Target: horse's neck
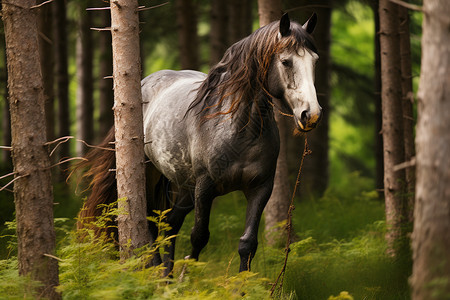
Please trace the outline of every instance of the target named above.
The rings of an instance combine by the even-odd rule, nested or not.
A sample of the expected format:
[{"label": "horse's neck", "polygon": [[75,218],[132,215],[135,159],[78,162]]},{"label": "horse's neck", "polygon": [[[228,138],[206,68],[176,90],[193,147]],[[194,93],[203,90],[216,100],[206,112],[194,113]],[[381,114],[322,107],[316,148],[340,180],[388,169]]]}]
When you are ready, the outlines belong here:
[{"label": "horse's neck", "polygon": [[234,114],[233,118],[235,121],[236,129],[240,131],[245,128],[252,130],[260,131],[264,127],[268,126],[274,122],[273,108],[269,101],[266,95],[261,92],[253,99],[257,100],[247,99],[247,103],[242,103]]}]

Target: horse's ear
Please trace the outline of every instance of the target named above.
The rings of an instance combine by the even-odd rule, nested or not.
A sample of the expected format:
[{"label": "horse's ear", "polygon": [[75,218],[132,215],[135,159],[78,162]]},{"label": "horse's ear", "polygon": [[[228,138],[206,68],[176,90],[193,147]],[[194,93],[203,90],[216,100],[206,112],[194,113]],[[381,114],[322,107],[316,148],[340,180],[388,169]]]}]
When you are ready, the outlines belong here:
[{"label": "horse's ear", "polygon": [[291,32],[290,27],[290,20],[288,14],[289,13],[285,13],[282,17],[280,21],[280,28],[279,28],[281,36],[284,37],[290,35]]},{"label": "horse's ear", "polygon": [[314,14],[304,23],[302,27],[310,34],[312,34],[314,30],[317,23],[317,15],[316,13],[312,13]]}]

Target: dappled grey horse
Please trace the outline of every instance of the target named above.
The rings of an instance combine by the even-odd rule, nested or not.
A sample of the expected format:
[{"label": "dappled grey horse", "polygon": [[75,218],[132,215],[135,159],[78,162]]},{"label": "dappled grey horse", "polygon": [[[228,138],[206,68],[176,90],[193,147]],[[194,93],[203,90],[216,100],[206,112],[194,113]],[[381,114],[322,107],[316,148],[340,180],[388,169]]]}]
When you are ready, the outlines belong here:
[{"label": "dappled grey horse", "polygon": [[[172,229],[165,233],[169,236],[177,234],[186,216],[191,210],[195,209],[195,222],[191,233],[192,251],[189,257],[197,259],[208,241],[211,204],[215,197],[237,190],[242,190],[247,199],[245,230],[239,241],[240,271],[248,270],[257,248],[257,232],[262,213],[272,191],[280,140],[277,126],[274,117],[274,98],[280,110],[291,115],[298,130],[305,132],[315,128],[321,117],[321,108],[318,102],[314,85],[314,68],[318,55],[311,36],[317,20],[315,13],[303,26],[291,21],[286,13],[280,21],[271,23],[231,46],[217,65],[213,67],[208,75],[195,71],[159,71],[142,80],[142,89],[144,117],[145,153],[148,159],[148,211],[161,207],[156,203],[163,201],[172,208],[166,219]],[[94,148],[88,156],[91,166],[91,175],[103,179],[92,183],[93,191],[85,204],[84,217],[94,216],[99,213],[97,204],[116,201],[114,174],[106,170],[114,165],[114,155]],[[175,243],[175,237],[163,260],[157,253],[154,259],[155,265],[164,261],[167,275],[172,273]],[[155,224],[149,223],[151,234],[154,240],[158,233]],[[104,145],[113,140],[113,134],[105,140]],[[104,178],[96,173],[104,172]],[[102,164],[106,167],[94,167]]]}]

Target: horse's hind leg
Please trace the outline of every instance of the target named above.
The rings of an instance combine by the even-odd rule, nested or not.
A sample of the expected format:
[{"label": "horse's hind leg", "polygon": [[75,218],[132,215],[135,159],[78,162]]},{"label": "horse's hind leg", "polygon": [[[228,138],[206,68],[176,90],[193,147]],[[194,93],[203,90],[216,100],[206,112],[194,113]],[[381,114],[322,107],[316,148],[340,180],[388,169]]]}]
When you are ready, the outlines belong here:
[{"label": "horse's hind leg", "polygon": [[199,255],[201,251],[206,245],[209,239],[210,234],[209,229],[209,224],[211,207],[213,199],[217,196],[217,194],[214,183],[210,178],[205,176],[198,179],[196,183],[195,192],[195,219],[194,226],[191,233],[191,237],[192,251],[190,257],[198,260]]},{"label": "horse's hind leg", "polygon": [[250,270],[250,264],[256,252],[258,243],[257,239],[258,237],[258,229],[262,213],[266,204],[270,197],[273,186],[273,181],[254,187],[247,189],[244,192],[248,202],[246,214],[246,220],[244,234],[241,236],[239,244],[240,266],[239,272]]},{"label": "horse's hind leg", "polygon": [[[153,164],[146,164],[146,184],[147,206],[147,215],[150,216],[157,217],[153,210],[163,210],[167,209],[169,204],[167,200],[164,196],[165,186],[168,182],[168,181],[156,168]],[[151,237],[151,245],[155,241],[158,236],[158,229],[157,225],[153,222],[149,221],[148,226]],[[152,266],[157,266],[163,263],[159,252],[156,252],[153,256],[151,263]]]},{"label": "horse's hind leg", "polygon": [[[194,207],[194,196],[192,191],[188,190],[180,190],[177,194],[176,198],[176,202],[173,204],[172,209],[169,213],[167,218],[167,222],[171,228],[167,233],[166,231],[166,236],[176,236],[178,233],[184,221],[185,217]],[[164,265],[165,267],[164,276],[170,275],[173,269],[174,264],[175,248],[176,237],[171,238],[171,244],[166,248],[166,252],[167,252],[164,256]]]}]

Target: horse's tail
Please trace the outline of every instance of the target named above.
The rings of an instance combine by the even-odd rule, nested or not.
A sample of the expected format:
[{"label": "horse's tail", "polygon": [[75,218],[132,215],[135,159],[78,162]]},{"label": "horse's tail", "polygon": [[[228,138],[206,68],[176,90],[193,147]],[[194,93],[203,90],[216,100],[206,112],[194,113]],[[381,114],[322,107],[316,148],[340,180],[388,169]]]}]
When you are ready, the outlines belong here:
[{"label": "horse's tail", "polygon": [[[87,189],[91,191],[78,216],[77,229],[87,228],[92,229],[97,237],[104,233],[109,237],[117,240],[117,225],[114,214],[102,220],[106,222],[96,222],[104,212],[108,205],[114,203],[118,200],[116,176],[115,170],[116,166],[116,160],[114,146],[114,126],[109,132],[101,144],[96,147],[91,149],[86,155],[84,160],[75,166],[75,170],[86,170],[83,176],[89,183]],[[151,215],[153,210],[164,210],[170,208],[175,199],[176,192],[167,178],[160,173],[152,163],[146,163],[146,174],[147,214]]]},{"label": "horse's tail", "polygon": [[115,139],[113,126],[103,141],[98,147],[90,149],[86,155],[85,160],[75,166],[75,170],[80,169],[86,170],[83,176],[89,183],[88,188],[92,191],[84,203],[83,207],[78,216],[77,229],[88,228],[93,229],[96,236],[105,233],[109,236],[112,234],[118,234],[113,219],[102,226],[93,225],[102,214],[106,205],[110,204],[117,201],[117,189],[115,169],[116,163],[114,144]]}]

